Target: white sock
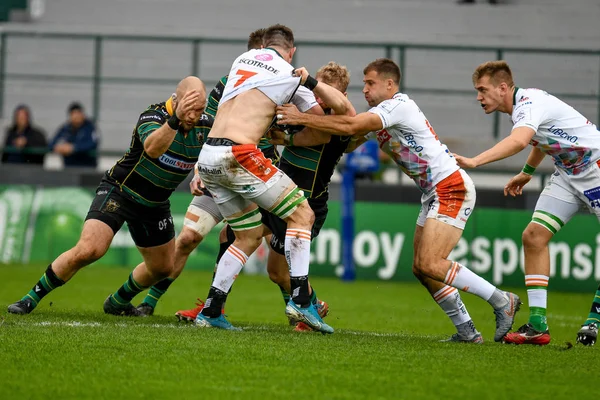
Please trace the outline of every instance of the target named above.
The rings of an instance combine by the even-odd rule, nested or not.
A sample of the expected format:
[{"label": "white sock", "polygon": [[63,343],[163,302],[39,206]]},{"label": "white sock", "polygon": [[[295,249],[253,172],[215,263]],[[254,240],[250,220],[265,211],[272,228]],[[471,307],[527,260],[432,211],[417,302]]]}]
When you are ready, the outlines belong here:
[{"label": "white sock", "polygon": [[285,254],[290,270],[290,277],[300,277],[307,276],[309,272],[310,253],[311,235],[311,231],[301,229],[289,228],[286,230],[285,245]]},{"label": "white sock", "polygon": [[547,309],[547,289],[549,277],[544,275],[526,275],[525,279],[527,290],[529,307],[537,307]]},{"label": "white sock", "polygon": [[446,275],[444,282],[446,284],[475,295],[487,301],[490,299],[496,289],[496,287],[468,269],[456,262],[453,262]]},{"label": "white sock", "polygon": [[450,286],[445,286],[441,289],[432,295],[434,299],[451,320],[456,327],[467,322],[471,321],[471,318],[463,303],[459,292],[454,288]]},{"label": "white sock", "polygon": [[226,252],[223,255],[219,262],[212,286],[226,293],[228,293],[235,280],[248,259],[248,256],[242,251],[233,245],[230,245]]}]

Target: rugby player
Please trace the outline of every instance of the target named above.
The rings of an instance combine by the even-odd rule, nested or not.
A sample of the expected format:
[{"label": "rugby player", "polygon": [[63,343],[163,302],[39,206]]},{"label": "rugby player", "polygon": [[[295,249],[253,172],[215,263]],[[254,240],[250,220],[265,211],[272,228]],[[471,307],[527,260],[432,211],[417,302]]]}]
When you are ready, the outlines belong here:
[{"label": "rugby player", "polygon": [[79,241],[73,248],[63,253],[49,265],[40,279],[23,298],[7,308],[10,313],[29,314],[48,293],[69,281],[77,271],[102,257],[108,249],[116,233],[126,221],[132,237],[144,260],[144,266],[134,270],[121,288],[105,300],[104,309],[106,313],[120,315],[139,315],[138,311],[130,302],[135,295],[171,274],[173,267],[175,251],[174,230],[169,201],[170,195],[193,168],[201,147],[213,121],[213,117],[203,114],[206,104],[205,86],[199,78],[190,76],[183,79],[178,85],[175,92],[167,101],[151,105],[140,115],[132,136],[130,148],[125,154],[103,177],[87,215]]},{"label": "rugby player", "polygon": [[[159,299],[163,296],[174,281],[181,274],[190,255],[198,246],[204,238],[223,218],[209,192],[203,187],[196,173],[190,184],[190,191],[194,196],[186,212],[183,227],[176,240],[175,258],[173,271],[170,275],[151,287],[144,299],[137,307],[140,315],[145,316],[152,315]],[[214,118],[228,77],[227,75],[221,78],[209,95],[205,113]],[[234,241],[233,230],[224,228],[220,234],[220,248],[216,262],[217,263],[228,247]],[[262,48],[262,41],[265,29],[260,29],[250,33],[247,44],[247,50]],[[198,306],[192,310],[182,310],[175,312],[178,319],[194,320],[204,303],[198,299]],[[264,139],[259,146],[267,158],[276,162],[279,156],[274,146]],[[144,262],[135,268],[145,268]]]},{"label": "rugby player", "polygon": [[198,170],[201,179],[212,194],[222,214],[234,231],[236,239],[221,258],[205,305],[195,320],[197,326],[235,329],[222,315],[221,310],[233,281],[247,260],[260,244],[265,233],[265,226],[261,223],[260,206],[287,222],[284,243],[286,259],[289,265],[291,298],[286,307],[286,313],[293,321],[302,322],[324,333],[333,333],[333,328],[323,322],[311,301],[308,280],[311,232],[314,216],[301,190],[258,149],[256,145],[273,124],[276,105],[292,101],[304,112],[324,113],[307,87],[313,90],[336,111],[344,114],[353,107],[343,94],[309,76],[305,69],[296,70],[289,64],[295,51],[293,32],[283,25],[274,25],[265,32],[263,41],[266,48],[247,52],[238,57],[233,63],[212,131],[198,160]]},{"label": "rugby player", "polygon": [[300,114],[294,105],[277,106],[278,122],[282,124],[299,124],[336,134],[359,136],[356,146],[371,138],[377,139],[381,149],[388,153],[405,173],[413,179],[422,192],[422,205],[415,229],[413,272],[456,326],[457,332],[448,340],[479,343],[483,341],[481,334],[477,331],[456,289],[463,290],[481,297],[493,307],[496,318],[495,340],[499,341],[511,328],[520,303],[518,295],[502,291],[457,262],[446,259],[461,237],[465,225],[475,206],[475,189],[471,179],[457,164],[445,145],[441,143],[433,128],[414,101],[405,94],[399,92],[400,69],[391,59],[377,59],[364,68],[364,95],[371,109],[354,117],[342,116],[317,116]]},{"label": "rugby player", "polygon": [[530,313],[528,323],[522,326],[515,332],[507,334],[504,339],[505,343],[545,345],[551,341],[546,317],[547,303],[547,290],[550,272],[549,241],[571,218],[581,208],[587,208],[600,219],[600,145],[598,141],[599,133],[595,125],[572,107],[543,90],[515,87],[511,69],[505,61],[491,61],[478,65],[471,79],[477,92],[477,98],[486,115],[496,111],[509,114],[514,124],[510,135],[491,148],[472,158],[456,155],[457,162],[464,168],[475,168],[517,154],[531,144],[532,148],[522,171],[510,180],[504,188],[504,194],[514,196],[522,194],[523,187],[529,182],[536,168],[547,154],[554,158],[555,171],[538,199],[531,221],[524,230],[522,237],[525,259],[525,282],[527,289]]}]

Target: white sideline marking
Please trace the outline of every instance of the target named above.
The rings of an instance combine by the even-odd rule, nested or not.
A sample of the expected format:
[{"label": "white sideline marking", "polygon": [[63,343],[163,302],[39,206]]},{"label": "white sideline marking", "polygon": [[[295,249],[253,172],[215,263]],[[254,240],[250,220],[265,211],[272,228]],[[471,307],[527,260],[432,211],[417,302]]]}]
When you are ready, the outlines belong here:
[{"label": "white sideline marking", "polygon": [[[160,323],[148,324],[128,323],[124,322],[114,323],[88,322],[70,321],[42,321],[38,322],[11,322],[6,325],[31,326],[38,326],[42,327],[55,326],[59,326],[81,328],[97,328],[108,327],[131,328],[179,329],[207,329],[205,328],[198,328],[194,324],[186,323],[158,324]],[[412,333],[396,332],[382,332],[360,331],[341,329],[336,329],[335,334],[342,334],[361,336],[384,337],[409,338],[438,338],[445,335],[428,335]],[[565,327],[571,327],[575,328],[579,326],[580,318],[573,316],[567,316],[551,315],[547,317],[551,322],[550,326]],[[241,328],[245,331],[274,331],[273,326],[257,325],[246,325]],[[448,332],[448,335],[452,333]]]},{"label": "white sideline marking", "polygon": [[[194,324],[186,323],[160,324],[159,323],[149,324],[128,323],[124,322],[112,323],[90,322],[68,321],[42,321],[29,323],[22,321],[20,322],[11,322],[10,325],[27,326],[38,326],[42,327],[55,326],[59,326],[81,328],[100,328],[104,327],[137,328],[179,329],[204,329],[196,327]],[[408,333],[358,331],[342,329],[340,329],[335,332],[341,334],[346,334],[360,336],[387,337],[411,337],[430,338],[440,336],[438,335],[427,335]],[[274,331],[273,326],[257,325],[248,325],[241,328],[245,331]]]}]

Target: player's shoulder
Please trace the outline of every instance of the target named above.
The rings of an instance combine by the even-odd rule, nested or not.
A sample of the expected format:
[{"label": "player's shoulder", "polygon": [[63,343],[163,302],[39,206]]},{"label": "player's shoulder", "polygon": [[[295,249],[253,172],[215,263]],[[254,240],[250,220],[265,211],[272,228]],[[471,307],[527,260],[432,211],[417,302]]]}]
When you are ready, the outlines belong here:
[{"label": "player's shoulder", "polygon": [[540,89],[532,88],[517,88],[515,93],[514,104],[515,109],[519,108],[528,107],[533,107],[540,106],[551,99],[551,96],[547,92]]},{"label": "player's shoulder", "polygon": [[378,104],[375,108],[385,112],[389,114],[396,112],[400,112],[412,107],[416,104],[405,94],[401,93],[396,93],[392,98],[385,100]]},{"label": "player's shoulder", "polygon": [[153,104],[146,108],[139,116],[138,123],[155,122],[162,124],[169,118],[169,115],[166,106],[166,102],[159,103]]}]

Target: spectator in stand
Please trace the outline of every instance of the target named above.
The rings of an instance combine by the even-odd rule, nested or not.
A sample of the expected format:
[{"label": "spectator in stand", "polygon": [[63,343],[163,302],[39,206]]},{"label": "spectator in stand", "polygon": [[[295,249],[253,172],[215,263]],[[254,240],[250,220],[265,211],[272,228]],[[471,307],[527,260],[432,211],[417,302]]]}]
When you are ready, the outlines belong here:
[{"label": "spectator in stand", "polygon": [[47,152],[47,141],[45,135],[42,130],[32,125],[32,117],[28,106],[21,104],[16,107],[14,111],[12,125],[7,128],[2,157],[2,163],[23,163],[43,165],[45,153]]},{"label": "spectator in stand", "polygon": [[84,112],[83,106],[77,102],[72,102],[68,108],[69,120],[59,128],[55,136],[50,145],[50,149],[54,152],[63,156],[65,167],[97,167],[97,157],[96,152],[99,140],[94,122],[87,118]]}]

